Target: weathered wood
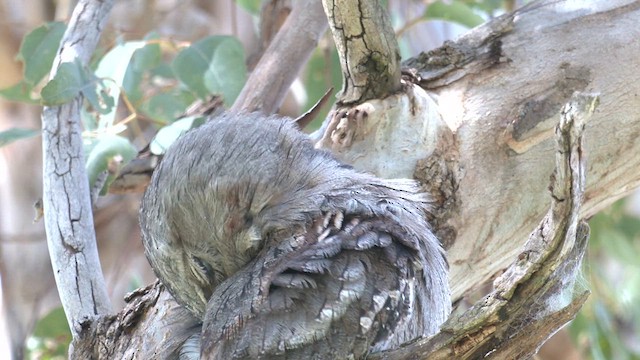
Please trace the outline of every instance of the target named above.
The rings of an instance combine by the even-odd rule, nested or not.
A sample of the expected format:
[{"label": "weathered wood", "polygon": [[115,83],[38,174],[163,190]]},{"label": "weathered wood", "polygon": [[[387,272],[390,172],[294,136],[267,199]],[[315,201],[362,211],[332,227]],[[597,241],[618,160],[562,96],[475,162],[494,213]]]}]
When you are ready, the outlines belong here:
[{"label": "weathered wood", "polygon": [[545,340],[574,317],[588,296],[588,291],[574,284],[581,270],[582,259],[586,250],[589,231],[588,225],[580,220],[580,210],[584,197],[586,160],[583,145],[584,122],[593,114],[598,98],[587,94],[577,94],[563,109],[561,122],[556,126],[555,167],[547,198],[551,205],[546,215],[529,237],[521,253],[494,283],[495,290],[459,316],[453,316],[443,325],[440,333],[427,340],[422,340],[396,350],[372,355],[371,359],[430,359],[527,359],[534,355]]},{"label": "weathered wood", "polygon": [[83,323],[83,332],[73,340],[70,358],[79,360],[90,359],[94,360],[123,359],[131,360],[136,359],[178,359],[180,348],[186,339],[193,334],[199,334],[200,323],[187,310],[176,303],[160,282],[155,283],[129,294],[125,299],[127,303],[123,309],[116,315],[108,315]]},{"label": "weathered wood", "polygon": [[588,217],[640,185],[640,144],[637,140],[640,132],[640,106],[636,94],[640,93],[640,44],[640,28],[635,25],[640,15],[640,1],[602,1],[580,2],[547,0],[533,3],[512,14],[503,16],[474,29],[455,42],[449,42],[441,48],[407,61],[418,84],[428,92],[410,87],[403,93],[361,104],[340,120],[318,145],[332,149],[344,161],[383,177],[415,177],[423,182],[435,199],[433,221],[437,233],[448,249],[453,296],[457,298],[501,272],[516,256],[528,234],[544,216],[547,207],[546,188],[553,169],[553,128],[559,122],[560,109],[576,90],[601,93],[601,105],[586,125],[585,138],[589,162],[585,200],[581,216]]}]

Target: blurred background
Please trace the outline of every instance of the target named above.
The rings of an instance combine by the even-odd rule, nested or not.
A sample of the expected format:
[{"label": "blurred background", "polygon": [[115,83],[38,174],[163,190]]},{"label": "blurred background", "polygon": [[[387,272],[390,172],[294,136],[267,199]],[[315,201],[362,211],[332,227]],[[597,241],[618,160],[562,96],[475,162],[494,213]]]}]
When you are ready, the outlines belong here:
[{"label": "blurred background", "polygon": [[[24,359],[65,359],[70,336],[58,298],[49,259],[42,221],[36,221],[35,203],[42,195],[42,157],[39,133],[41,104],[37,94],[46,82],[46,70],[55,52],[55,46],[75,5],[72,0],[0,0],[0,186],[0,276],[2,295],[0,339],[0,358]],[[221,38],[211,36],[227,35],[224,39],[237,47],[220,65],[237,64],[229,72],[236,75],[235,85],[240,87],[270,38],[259,19],[261,8],[288,1],[232,0],[205,1],[153,0],[118,0],[95,56],[95,66],[117,46],[131,50],[123,63],[128,66],[120,79],[110,79],[123,90],[123,101],[116,105],[115,119],[107,128],[100,125],[90,113],[83,114],[87,155],[107,135],[117,135],[128,140],[128,146],[139,150],[151,141],[158,128],[174,124],[175,119],[203,94],[196,86],[185,80],[177,57],[193,45]],[[537,356],[541,359],[640,359],[640,260],[640,193],[616,203],[590,220],[592,234],[582,281],[592,290],[592,295],[576,319],[552,338]],[[411,0],[387,0],[386,4],[398,36],[403,59],[434,48],[486,20],[522,5],[522,1],[482,0],[421,1]],[[139,194],[109,195],[99,198],[94,216],[102,265],[115,309],[121,308],[126,293],[155,280],[143,254],[137,222]],[[330,35],[326,34],[291,90],[279,112],[295,117],[307,110],[332,86],[337,91],[341,86],[340,69]],[[287,12],[276,13],[276,26],[286,18]],[[237,93],[224,94],[228,104]]]}]

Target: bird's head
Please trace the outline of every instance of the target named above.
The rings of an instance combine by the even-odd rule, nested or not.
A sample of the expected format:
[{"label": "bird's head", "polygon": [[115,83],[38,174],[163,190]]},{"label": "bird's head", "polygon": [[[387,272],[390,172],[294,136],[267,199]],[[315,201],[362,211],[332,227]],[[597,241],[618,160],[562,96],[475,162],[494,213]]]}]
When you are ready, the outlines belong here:
[{"label": "bird's head", "polygon": [[224,115],[208,122],[178,139],[168,150],[155,172],[142,201],[140,219],[145,251],[154,271],[176,299],[199,317],[203,314],[207,301],[215,287],[251,260],[264,245],[265,233],[276,231],[290,231],[307,220],[309,209],[317,209],[317,203],[322,200],[322,193],[312,190],[320,183],[325,183],[337,173],[326,169],[338,164],[332,158],[326,157],[316,150],[306,136],[298,131],[286,120],[250,114],[244,116]]}]

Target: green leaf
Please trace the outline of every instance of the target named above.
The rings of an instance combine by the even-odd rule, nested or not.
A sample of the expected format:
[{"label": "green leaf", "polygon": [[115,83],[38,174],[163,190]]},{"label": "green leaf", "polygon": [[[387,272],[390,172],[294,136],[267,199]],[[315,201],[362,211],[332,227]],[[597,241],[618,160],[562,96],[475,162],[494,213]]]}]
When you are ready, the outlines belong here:
[{"label": "green leaf", "polygon": [[66,29],[66,25],[61,22],[53,22],[42,25],[25,36],[22,42],[17,59],[24,63],[24,81],[29,85],[34,86],[43,79],[46,74],[50,72],[55,55],[58,49],[63,35]]},{"label": "green leaf", "polygon": [[41,92],[44,105],[60,105],[71,101],[80,93],[82,89],[90,86],[90,82],[87,75],[82,66],[75,62],[67,62],[61,64],[54,78],[47,83]]},{"label": "green leaf", "polygon": [[235,37],[225,36],[211,36],[194,43],[189,47],[183,50],[177,55],[172,64],[175,73],[180,80],[199,97],[204,99],[212,93],[222,95],[227,105],[232,104],[242,88],[246,79],[246,70],[243,46]]},{"label": "green leaf", "polygon": [[260,11],[261,3],[260,5],[260,0],[236,0],[236,4],[238,5],[248,12],[253,15],[259,15]]},{"label": "green leaf", "polygon": [[35,105],[40,104],[38,100],[31,98],[32,85],[27,84],[24,80],[8,88],[2,89],[0,91],[0,96],[10,101],[21,102]]},{"label": "green leaf", "polygon": [[193,93],[184,90],[176,89],[172,89],[172,91],[155,95],[143,103],[140,110],[147,116],[156,121],[164,123],[171,123],[180,115],[184,113],[188,106],[192,104],[195,100]]},{"label": "green leaf", "polygon": [[40,134],[40,130],[21,128],[13,128],[8,130],[0,132],[0,147],[4,146],[12,142],[17,140],[26,138],[33,137]]},{"label": "green leaf", "polygon": [[71,333],[69,329],[66,317],[62,307],[58,307],[50,312],[36,323],[32,336],[27,343],[27,350],[29,354],[26,358],[53,359],[67,358],[69,345],[72,339]]},{"label": "green leaf", "polygon": [[101,114],[107,114],[114,110],[115,106],[115,102],[114,97],[110,95],[109,91],[103,79],[94,78],[92,73],[91,76],[94,80],[89,84],[93,85],[82,89],[81,91],[84,97],[91,105],[94,110]]},{"label": "green leaf", "polygon": [[228,107],[235,101],[246,81],[246,67],[244,57],[244,51],[241,44],[234,38],[230,38],[234,41],[226,41],[220,44],[211,61],[209,68],[204,77],[205,85],[210,92],[217,94],[222,94],[224,100]]},{"label": "green leaf", "polygon": [[453,1],[449,3],[446,3],[442,1],[436,1],[428,6],[423,16],[425,19],[432,20],[436,19],[454,22],[471,28],[483,23],[484,19],[473,11],[473,10],[463,3],[459,1]]},{"label": "green leaf", "polygon": [[[132,56],[131,61],[122,83],[122,87],[128,98],[136,107],[141,102],[144,96],[142,89],[142,83],[145,78],[145,73],[150,71],[162,64],[162,53],[159,43],[148,43],[142,48],[136,50]],[[145,41],[153,40],[159,37],[153,33],[146,36]]]},{"label": "green leaf", "polygon": [[50,312],[43,318],[37,322],[36,326],[33,332],[33,336],[44,338],[54,338],[63,335],[68,335],[70,340],[71,335],[63,308],[59,307]]},{"label": "green leaf", "polygon": [[171,144],[172,144],[183,134],[191,129],[202,125],[205,121],[205,117],[191,116],[178,120],[171,124],[160,129],[150,144],[150,151],[154,154],[159,155],[164,154]]},{"label": "green leaf", "polygon": [[[137,153],[135,148],[128,139],[115,135],[104,135],[98,139],[98,141],[90,151],[87,160],[86,167],[89,178],[89,183],[92,187],[100,174],[108,169],[109,162],[117,156],[122,157],[122,164],[126,163],[133,159]],[[109,176],[103,188],[103,192],[113,180],[113,176]]]},{"label": "green leaf", "polygon": [[131,61],[133,68],[137,71],[142,71],[151,69],[160,65],[162,60],[162,53],[160,45],[157,41],[161,38],[157,33],[153,32],[146,35],[144,38],[146,45],[143,47],[135,51]]},{"label": "green leaf", "polygon": [[162,63],[157,66],[150,71],[152,77],[158,77],[168,79],[176,79],[176,75],[171,65],[166,63]]},{"label": "green leaf", "polygon": [[99,122],[99,129],[103,129],[112,126],[115,119],[121,88],[133,54],[137,50],[142,48],[146,45],[146,41],[133,41],[117,45],[112,49],[101,59],[95,72],[95,76],[106,81],[106,91],[109,95],[111,105],[108,112],[104,113]]},{"label": "green leaf", "polygon": [[55,76],[41,91],[42,101],[44,105],[53,106],[68,103],[81,93],[94,109],[103,114],[110,112],[114,105],[113,99],[108,93],[102,81],[77,62],[67,62],[61,64]]}]

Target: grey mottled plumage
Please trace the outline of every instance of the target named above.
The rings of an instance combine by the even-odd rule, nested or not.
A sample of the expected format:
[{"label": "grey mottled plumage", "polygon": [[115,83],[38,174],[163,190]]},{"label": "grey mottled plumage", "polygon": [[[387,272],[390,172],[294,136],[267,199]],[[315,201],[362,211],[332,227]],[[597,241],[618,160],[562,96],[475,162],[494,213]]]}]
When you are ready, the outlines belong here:
[{"label": "grey mottled plumage", "polygon": [[441,247],[424,220],[426,199],[412,180],[384,180],[354,171],[323,151],[315,149],[307,136],[295,129],[289,120],[252,114],[237,115],[225,114],[182,136],[169,150],[154,175],[142,202],[141,225],[146,254],[156,273],[177,300],[203,321],[202,356],[209,359],[254,358],[359,358],[369,352],[392,348],[417,337],[434,334],[448,315],[450,307],[446,262]]}]

